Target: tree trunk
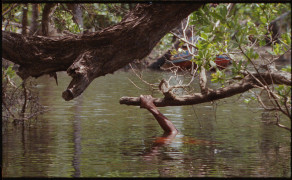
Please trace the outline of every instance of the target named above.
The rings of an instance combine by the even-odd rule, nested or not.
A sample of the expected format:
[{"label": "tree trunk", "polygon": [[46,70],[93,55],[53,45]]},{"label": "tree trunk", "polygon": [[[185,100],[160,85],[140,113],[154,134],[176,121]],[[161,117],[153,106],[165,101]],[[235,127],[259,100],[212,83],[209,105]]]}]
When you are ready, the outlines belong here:
[{"label": "tree trunk", "polygon": [[106,28],[98,32],[88,34],[57,37],[50,37],[34,36],[30,37],[10,32],[2,32],[2,54],[4,58],[20,65],[18,75],[24,79],[30,76],[35,77],[60,71],[66,71],[73,78],[67,89],[62,95],[65,100],[70,100],[80,95],[95,78],[111,73],[117,70],[136,59],[141,59],[148,55],[154,47],[164,35],[172,29],[192,12],[200,8],[203,4],[183,4],[138,4],[132,11],[128,13],[120,23],[111,27]]},{"label": "tree trunk", "polygon": [[[82,10],[80,4],[67,4],[68,8],[72,11],[73,17],[73,21],[78,24],[79,27],[83,29],[83,25]],[[83,32],[83,31],[84,30],[80,31]]]},{"label": "tree trunk", "polygon": [[22,24],[22,35],[27,35],[27,29],[28,19],[27,14],[28,10],[28,6],[26,3],[23,8]]},{"label": "tree trunk", "polygon": [[32,4],[32,14],[31,23],[30,30],[29,34],[32,35],[33,35],[37,32],[38,28],[38,23],[37,21],[39,16],[38,12],[38,8],[39,4]]},{"label": "tree trunk", "polygon": [[50,36],[52,33],[53,29],[51,23],[51,17],[55,10],[57,6],[56,5],[58,4],[54,4],[50,3],[48,5],[47,3],[44,7],[42,18],[42,35],[45,36]]}]

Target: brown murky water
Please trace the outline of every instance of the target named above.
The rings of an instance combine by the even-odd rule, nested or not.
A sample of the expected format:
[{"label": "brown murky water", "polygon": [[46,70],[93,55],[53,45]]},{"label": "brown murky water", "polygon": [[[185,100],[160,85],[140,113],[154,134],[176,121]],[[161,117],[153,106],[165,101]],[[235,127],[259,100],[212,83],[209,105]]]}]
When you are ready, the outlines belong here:
[{"label": "brown murky water", "polygon": [[[51,110],[40,117],[37,123],[27,127],[8,125],[2,127],[2,177],[232,177],[236,176],[245,177],[291,177],[291,135],[288,131],[267,123],[272,119],[267,119],[266,112],[253,103],[249,104],[242,103],[246,94],[218,101],[217,109],[208,103],[192,106],[170,107],[159,108],[175,125],[180,132],[171,142],[165,144],[162,137],[163,132],[151,114],[144,109],[132,106],[120,105],[119,98],[123,96],[138,96],[142,94],[150,94],[149,88],[138,80],[132,72],[115,72],[117,73],[96,79],[80,97],[68,102],[64,101],[61,97],[62,92],[69,83],[71,79],[63,73],[59,73],[59,86],[56,86],[55,81],[46,76],[38,79],[41,99],[41,103]],[[168,77],[167,73],[144,71],[144,78],[152,83],[156,83],[163,77]],[[127,78],[135,82],[142,90],[135,87]]]}]

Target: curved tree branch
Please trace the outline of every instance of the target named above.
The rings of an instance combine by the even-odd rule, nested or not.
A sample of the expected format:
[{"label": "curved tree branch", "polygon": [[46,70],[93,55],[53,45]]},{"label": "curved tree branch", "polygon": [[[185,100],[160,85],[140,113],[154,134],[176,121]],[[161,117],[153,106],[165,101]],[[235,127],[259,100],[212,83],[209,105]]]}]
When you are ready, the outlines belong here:
[{"label": "curved tree branch", "polygon": [[95,78],[111,73],[123,67],[136,59],[141,59],[148,55],[154,47],[164,35],[172,29],[192,12],[200,8],[202,4],[188,4],[139,4],[131,11],[127,14],[121,22],[116,25],[106,28],[98,32],[88,34],[57,37],[31,36],[33,37],[24,36],[14,33],[2,31],[2,53],[4,58],[20,65],[18,75],[24,79],[30,76],[35,77],[60,71],[67,71],[73,79],[67,89],[63,94],[64,100],[70,100],[81,94]]}]

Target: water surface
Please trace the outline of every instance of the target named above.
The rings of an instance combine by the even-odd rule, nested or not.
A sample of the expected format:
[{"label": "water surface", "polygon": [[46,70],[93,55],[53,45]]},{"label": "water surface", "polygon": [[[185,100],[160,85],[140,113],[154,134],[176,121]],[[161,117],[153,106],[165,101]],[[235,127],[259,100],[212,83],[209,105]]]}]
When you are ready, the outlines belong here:
[{"label": "water surface", "polygon": [[[60,96],[72,79],[64,73],[58,73],[59,86],[56,85],[54,79],[45,76],[38,79],[41,103],[51,110],[39,117],[38,123],[26,127],[9,125],[2,128],[2,171],[3,177],[232,177],[236,176],[245,177],[291,177],[291,171],[291,135],[288,131],[272,125],[268,121],[274,120],[265,116],[267,113],[256,104],[244,104],[243,99],[249,94],[245,93],[241,96],[235,96],[216,102],[217,106],[208,103],[192,106],[164,107],[158,109],[171,120],[180,132],[170,144],[157,144],[163,132],[154,118],[147,110],[135,106],[119,105],[119,99],[123,96],[137,96],[151,93],[147,85],[143,84],[132,72],[124,72],[120,71],[113,74],[98,78],[92,83],[80,97],[68,102],[64,101]],[[158,83],[159,79],[169,77],[168,73],[145,71],[142,76],[151,83]],[[132,80],[141,90],[133,85],[128,79]],[[199,88],[195,81],[193,88]],[[155,92],[154,97],[162,97]]]}]

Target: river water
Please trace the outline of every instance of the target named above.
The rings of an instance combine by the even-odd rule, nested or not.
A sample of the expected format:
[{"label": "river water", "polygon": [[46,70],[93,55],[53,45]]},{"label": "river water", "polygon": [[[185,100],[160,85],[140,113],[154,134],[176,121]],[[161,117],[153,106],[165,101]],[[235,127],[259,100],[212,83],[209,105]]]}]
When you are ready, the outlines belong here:
[{"label": "river water", "polygon": [[[163,114],[169,118],[180,132],[169,144],[158,143],[163,132],[154,118],[147,110],[135,106],[119,105],[119,99],[123,96],[138,96],[142,94],[152,94],[151,89],[137,78],[133,72],[118,71],[113,74],[95,79],[81,96],[69,102],[64,101],[61,97],[62,92],[72,79],[64,73],[58,73],[59,86],[57,86],[53,78],[46,76],[41,77],[37,80],[41,104],[50,110],[40,116],[37,122],[27,126],[16,126],[9,124],[2,128],[2,177],[291,177],[291,132],[272,125],[268,122],[275,120],[255,103],[247,104],[243,102],[248,93],[218,101],[216,106],[208,103],[191,106],[165,107],[159,108]],[[151,83],[157,83],[160,78],[166,78],[171,74],[152,71],[143,71],[143,78]],[[288,125],[289,120],[283,117],[283,124]],[[162,97],[158,93],[154,93],[153,97]],[[196,89],[198,85],[194,81],[193,85]],[[129,79],[137,85],[135,87]]]}]

